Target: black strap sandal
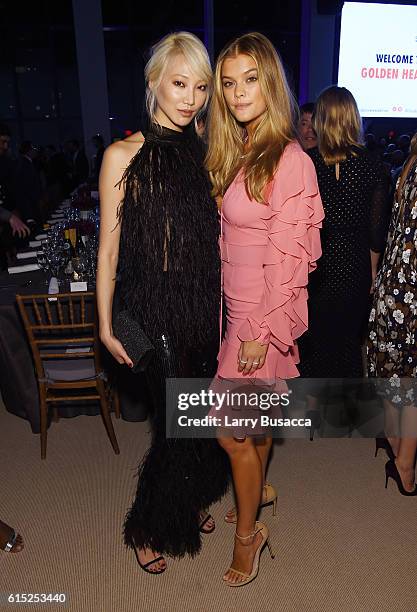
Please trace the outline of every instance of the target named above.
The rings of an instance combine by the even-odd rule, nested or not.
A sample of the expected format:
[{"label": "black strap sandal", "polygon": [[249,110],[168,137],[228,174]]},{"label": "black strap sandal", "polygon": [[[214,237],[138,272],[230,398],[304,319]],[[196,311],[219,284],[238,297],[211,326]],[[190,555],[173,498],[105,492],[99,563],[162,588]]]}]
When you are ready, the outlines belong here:
[{"label": "black strap sandal", "polygon": [[199,527],[200,532],[205,534],[209,534],[212,533],[215,529],[215,523],[212,528],[204,529],[204,527],[209,520],[214,520],[211,514],[207,513],[207,514],[204,519],[200,522]]},{"label": "black strap sandal", "polygon": [[13,530],[11,536],[3,549],[6,552],[11,552],[12,549],[16,543],[17,539],[17,533]]},{"label": "black strap sandal", "polygon": [[166,566],[163,570],[152,571],[148,569],[150,566],[158,562],[158,561],[165,560],[163,556],[161,555],[144,564],[140,563],[138,552],[135,546],[133,549],[135,553],[136,558],[139,565],[144,571],[150,574],[161,574],[166,570]]},{"label": "black strap sandal", "polygon": [[[10,535],[5,545],[1,550],[8,553],[13,552],[20,552],[23,548],[23,541],[18,541],[23,539],[21,537],[14,529],[10,528],[9,529],[11,530]],[[14,548],[16,544],[20,545],[21,549],[17,551],[13,551],[13,547]]]}]

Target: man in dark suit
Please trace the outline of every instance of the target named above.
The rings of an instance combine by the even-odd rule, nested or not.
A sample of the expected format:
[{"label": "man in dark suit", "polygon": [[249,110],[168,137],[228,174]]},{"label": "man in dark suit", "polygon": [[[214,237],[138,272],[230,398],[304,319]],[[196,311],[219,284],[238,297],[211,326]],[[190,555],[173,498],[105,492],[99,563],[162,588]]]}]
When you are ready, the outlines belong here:
[{"label": "man in dark suit", "polygon": [[74,189],[83,183],[87,181],[89,174],[89,164],[83,148],[80,145],[79,140],[74,139],[67,142],[66,150],[69,156],[69,160],[71,168],[71,187]]},{"label": "man in dark suit", "polygon": [[[8,264],[8,252],[12,250],[14,245],[14,237],[24,238],[29,235],[30,230],[13,211],[15,207],[15,200],[13,194],[13,178],[15,163],[9,154],[9,149],[11,133],[8,127],[4,124],[0,124],[0,270],[6,269]],[[6,223],[11,227],[7,232]]]},{"label": "man in dark suit", "polygon": [[2,190],[2,199],[3,201],[2,205],[10,211],[14,209],[15,205],[13,194],[13,180],[16,161],[10,156],[10,147],[11,133],[7,125],[3,124],[0,124],[0,183]]},{"label": "man in dark suit", "polygon": [[105,150],[105,147],[103,138],[100,134],[96,134],[92,139],[92,143],[96,149],[96,153],[94,157],[93,164],[93,172],[92,172],[94,180],[98,183],[101,166]]},{"label": "man in dark suit", "polygon": [[32,145],[31,141],[24,141],[21,145],[19,158],[17,162],[14,178],[14,186],[15,206],[21,217],[27,223],[39,223],[41,219],[40,204],[42,193],[42,185],[38,170],[33,163],[38,154],[38,149]]}]

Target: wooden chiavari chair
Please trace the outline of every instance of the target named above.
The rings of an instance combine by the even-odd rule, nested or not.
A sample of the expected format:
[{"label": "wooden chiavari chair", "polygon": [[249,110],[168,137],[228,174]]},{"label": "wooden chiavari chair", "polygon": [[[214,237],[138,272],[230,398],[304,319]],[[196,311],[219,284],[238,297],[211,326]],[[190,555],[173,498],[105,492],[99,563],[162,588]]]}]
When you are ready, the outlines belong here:
[{"label": "wooden chiavari chair", "polygon": [[120,418],[120,410],[117,392],[112,388],[102,367],[100,356],[100,344],[98,336],[96,303],[93,291],[82,293],[66,293],[50,295],[16,295],[17,303],[22,317],[34,360],[39,391],[41,438],[41,458],[46,459],[48,415],[49,406],[53,407],[54,420],[58,420],[57,404],[61,402],[99,401],[103,421],[115,454],[120,453],[110,414],[111,401],[113,402],[116,418]]}]

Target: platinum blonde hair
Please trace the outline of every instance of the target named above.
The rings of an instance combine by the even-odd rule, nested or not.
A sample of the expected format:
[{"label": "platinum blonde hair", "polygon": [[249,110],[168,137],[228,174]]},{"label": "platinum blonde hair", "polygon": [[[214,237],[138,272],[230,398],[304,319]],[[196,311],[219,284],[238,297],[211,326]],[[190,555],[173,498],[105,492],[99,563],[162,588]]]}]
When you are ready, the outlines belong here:
[{"label": "platinum blonde hair", "polygon": [[[191,70],[207,83],[207,98],[203,107],[198,113],[197,118],[204,113],[207,107],[212,87],[213,76],[209,57],[206,48],[199,38],[188,32],[182,31],[168,34],[152,47],[151,52],[151,56],[145,67],[146,93],[146,107],[150,120],[153,122],[157,106],[156,93],[163,78],[166,66],[170,58],[179,55],[183,55],[187,64]],[[150,88],[150,82],[153,82],[153,89]]]}]

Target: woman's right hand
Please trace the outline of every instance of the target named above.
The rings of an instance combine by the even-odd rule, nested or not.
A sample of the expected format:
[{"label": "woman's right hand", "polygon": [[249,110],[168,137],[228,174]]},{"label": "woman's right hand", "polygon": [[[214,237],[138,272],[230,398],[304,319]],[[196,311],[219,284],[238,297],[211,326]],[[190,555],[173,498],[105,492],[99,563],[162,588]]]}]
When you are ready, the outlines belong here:
[{"label": "woman's right hand", "polygon": [[119,340],[115,336],[111,334],[101,334],[100,337],[101,341],[119,364],[127,364],[130,368],[133,367],[133,363],[127,354],[123,346]]}]

